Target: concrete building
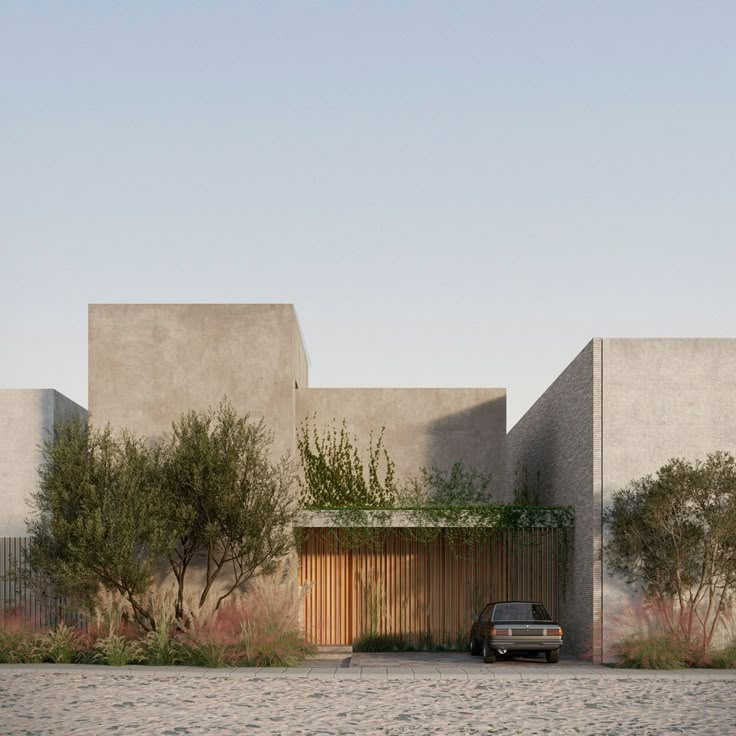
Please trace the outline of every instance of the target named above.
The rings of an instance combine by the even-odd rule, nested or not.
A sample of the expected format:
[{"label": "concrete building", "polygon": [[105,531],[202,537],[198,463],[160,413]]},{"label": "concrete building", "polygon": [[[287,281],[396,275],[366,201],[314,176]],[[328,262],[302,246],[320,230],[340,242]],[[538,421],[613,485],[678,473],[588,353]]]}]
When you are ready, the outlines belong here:
[{"label": "concrete building", "polygon": [[293,305],[193,304],[100,304],[89,306],[89,401],[90,421],[97,426],[124,427],[136,433],[155,438],[170,430],[171,424],[183,411],[213,408],[225,395],[237,410],[263,417],[274,433],[274,451],[279,454],[294,450],[295,390],[308,384],[308,362]]},{"label": "concrete building", "polygon": [[[309,389],[306,353],[292,305],[127,305],[89,305],[89,406],[91,423],[127,429],[156,438],[167,431],[184,411],[213,407],[226,395],[236,409],[264,419],[275,435],[274,454],[295,453],[297,432],[306,418],[317,428],[344,422],[359,447],[368,447],[370,437],[385,428],[384,445],[389,451],[399,480],[433,464],[448,469],[457,461],[491,476],[490,496],[498,501],[505,491],[506,391],[498,388],[456,389]],[[373,572],[407,561],[413,572],[402,577],[385,574],[370,583],[388,587],[379,596],[391,600],[392,619],[385,626],[408,625],[405,610],[413,611],[412,625],[441,634],[457,635],[456,620],[470,621],[470,590],[480,572],[473,572],[473,579],[458,579],[439,543],[420,558],[416,549],[393,539],[372,563],[346,549],[330,555],[317,530],[309,529],[316,542],[303,545],[299,581],[313,590],[305,600],[305,621],[311,637],[320,644],[349,644],[363,632],[367,602],[363,585],[353,573],[363,563]],[[510,555],[502,557],[508,544],[486,548],[485,555],[508,567],[513,563]],[[490,558],[478,562],[478,571],[491,568]],[[550,606],[557,590],[550,583]],[[417,585],[421,581],[432,581],[426,589]]]},{"label": "concrete building", "polygon": [[153,437],[161,436],[184,411],[215,406],[225,395],[239,411],[263,417],[275,435],[274,453],[295,452],[297,430],[304,418],[316,416],[319,425],[345,419],[349,430],[362,443],[368,443],[370,433],[386,428],[384,440],[401,475],[433,462],[448,467],[457,460],[493,475],[492,490],[499,499],[505,490],[506,389],[308,389],[308,363],[293,305],[103,304],[89,306],[89,408],[91,421],[99,427],[107,423]]},{"label": "concrete building", "polygon": [[[630,588],[608,572],[603,553],[606,538],[601,518],[614,493],[632,480],[654,472],[672,457],[701,458],[714,450],[736,451],[736,339],[593,339],[506,435],[506,390],[501,388],[448,389],[310,388],[307,355],[293,305],[103,304],[89,306],[89,406],[91,422],[159,438],[184,411],[213,407],[226,395],[239,412],[263,418],[274,433],[274,454],[295,453],[298,428],[307,419],[321,427],[344,420],[350,433],[366,446],[370,436],[385,427],[384,442],[402,478],[434,463],[447,469],[456,461],[491,475],[490,500],[511,502],[519,492],[545,505],[572,506],[575,511],[574,544],[565,597],[559,601],[559,617],[565,629],[568,651],[606,660],[619,633],[616,622],[630,604]],[[57,420],[73,414],[86,416],[85,410],[52,390],[5,391],[0,392],[0,537],[25,534],[26,500],[35,486],[40,446]],[[447,567],[436,581],[448,590],[455,590],[457,574]],[[425,554],[427,568],[413,576],[429,580],[436,564]],[[324,550],[315,546],[315,564],[323,565]],[[416,550],[405,547],[406,558],[417,559]],[[333,573],[346,561],[335,557]],[[505,574],[509,581],[512,562],[506,561]]]},{"label": "concrete building", "polygon": [[0,394],[0,507],[0,537],[22,537],[26,535],[25,519],[29,516],[30,509],[28,503],[30,496],[36,489],[38,477],[37,470],[42,458],[41,449],[44,442],[51,438],[55,423],[73,416],[87,417],[85,409],[53,389],[1,389]]},{"label": "concrete building", "polygon": [[630,587],[608,571],[603,553],[606,540],[602,520],[603,511],[611,502],[612,495],[632,480],[655,472],[672,457],[701,458],[716,450],[736,452],[736,339],[650,339],[594,338],[508,433],[508,500],[520,476],[527,478],[530,489],[545,504],[574,505],[576,513],[574,552],[566,601],[562,603],[561,616],[567,623],[566,635],[573,651],[592,654],[597,661],[611,659],[611,646],[620,634],[620,622],[629,613]]}]

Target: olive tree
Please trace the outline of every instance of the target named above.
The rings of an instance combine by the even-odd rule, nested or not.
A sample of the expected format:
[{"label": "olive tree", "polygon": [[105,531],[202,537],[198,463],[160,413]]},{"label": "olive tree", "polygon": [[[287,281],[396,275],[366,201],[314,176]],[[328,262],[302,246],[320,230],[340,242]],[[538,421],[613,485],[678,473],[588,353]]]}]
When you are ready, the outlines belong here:
[{"label": "olive tree", "polygon": [[295,468],[288,456],[272,462],[270,451],[274,438],[263,422],[239,415],[226,400],[213,410],[186,413],[173,423],[171,434],[154,443],[125,432],[114,434],[109,427],[99,431],[75,419],[56,426],[53,438],[44,444],[44,461],[39,470],[39,485],[31,503],[35,512],[28,523],[34,569],[44,574],[58,590],[91,604],[100,586],[118,592],[129,601],[137,623],[146,630],[156,627],[149,594],[161,566],[170,566],[176,581],[175,616],[185,626],[185,594],[194,562],[202,560],[203,574],[194,605],[202,608],[215,593],[214,608],[258,573],[270,573],[293,545],[292,523],[297,508],[294,498]]},{"label": "olive tree", "polygon": [[216,609],[235,590],[246,583],[257,573],[270,573],[293,544],[292,524],[296,510],[294,464],[288,455],[273,463],[269,453],[274,438],[262,419],[253,422],[248,415],[239,416],[230,404],[224,401],[216,409],[205,412],[188,412],[172,425],[172,433],[162,445],[162,494],[164,511],[176,528],[176,541],[168,557],[177,585],[176,615],[182,617],[187,575],[196,557],[204,557],[204,581],[196,605],[204,606],[213,590],[217,589]]},{"label": "olive tree", "polygon": [[110,429],[96,430],[76,418],[56,425],[53,436],[43,444],[44,461],[39,469],[39,484],[30,504],[35,512],[28,522],[32,567],[44,575],[58,592],[91,605],[100,585],[121,594],[130,604],[137,622],[145,629],[154,627],[154,618],[142,600],[151,587],[156,562],[170,544],[172,529],[161,513],[158,490],[159,452],[127,432],[115,437]]},{"label": "olive tree", "polygon": [[671,460],[655,474],[635,480],[614,495],[612,506],[603,514],[610,531],[610,540],[605,547],[610,568],[623,575],[643,592],[647,601],[656,607],[673,633],[707,648],[724,614],[730,608],[736,583],[736,461],[730,453],[718,452],[708,455],[705,461]]}]

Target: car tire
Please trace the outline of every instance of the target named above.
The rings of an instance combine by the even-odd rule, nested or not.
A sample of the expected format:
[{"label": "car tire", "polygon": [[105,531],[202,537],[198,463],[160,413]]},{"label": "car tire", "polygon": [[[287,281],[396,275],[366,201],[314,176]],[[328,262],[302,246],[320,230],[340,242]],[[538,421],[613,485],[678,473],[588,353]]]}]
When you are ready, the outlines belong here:
[{"label": "car tire", "polygon": [[560,653],[560,648],[545,652],[546,661],[549,663],[556,663],[559,661]]},{"label": "car tire", "polygon": [[470,638],[469,646],[470,654],[473,656],[479,656],[482,651],[478,641],[474,636]]},{"label": "car tire", "polygon": [[491,648],[488,641],[484,640],[482,648],[483,660],[485,664],[491,664],[496,662],[496,654],[495,650]]}]

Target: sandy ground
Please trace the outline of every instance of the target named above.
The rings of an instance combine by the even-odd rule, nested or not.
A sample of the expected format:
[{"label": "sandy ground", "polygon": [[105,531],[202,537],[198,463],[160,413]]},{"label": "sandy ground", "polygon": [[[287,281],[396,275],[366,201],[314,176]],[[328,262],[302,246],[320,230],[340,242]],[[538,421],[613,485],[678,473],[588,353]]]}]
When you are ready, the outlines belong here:
[{"label": "sandy ground", "polygon": [[711,734],[736,734],[736,681],[623,680],[606,678],[535,681],[493,680],[448,681],[436,680],[389,681],[232,677],[211,672],[204,676],[179,677],[164,673],[105,674],[0,671],[0,735],[31,734],[363,734]]}]

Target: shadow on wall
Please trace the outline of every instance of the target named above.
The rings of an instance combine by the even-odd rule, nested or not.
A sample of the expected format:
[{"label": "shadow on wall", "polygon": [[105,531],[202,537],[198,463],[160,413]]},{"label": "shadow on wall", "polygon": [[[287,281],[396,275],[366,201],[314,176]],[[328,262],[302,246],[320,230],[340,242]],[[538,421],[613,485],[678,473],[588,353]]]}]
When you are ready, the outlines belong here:
[{"label": "shadow on wall", "polygon": [[472,468],[492,475],[489,491],[493,501],[500,502],[504,500],[506,480],[506,400],[503,396],[459,412],[447,415],[430,423],[428,430],[425,465],[429,466],[435,464],[442,469],[449,469],[456,461],[461,461],[467,469]]},{"label": "shadow on wall", "polygon": [[533,447],[526,447],[520,453],[511,436],[508,442],[507,491],[506,502],[511,503],[515,501],[543,505],[557,505],[561,503],[555,496],[549,469],[554,467],[560,452],[558,436],[559,429],[556,425],[556,418],[553,411],[542,411],[538,419],[539,427]]}]

